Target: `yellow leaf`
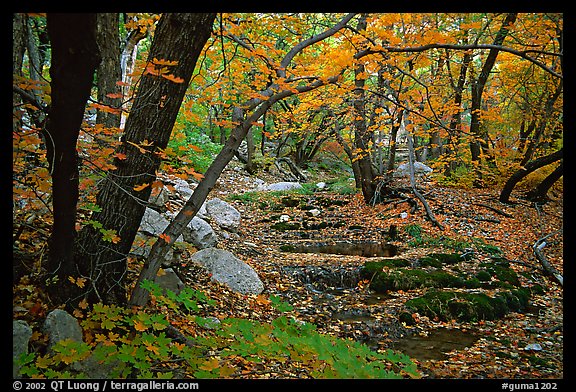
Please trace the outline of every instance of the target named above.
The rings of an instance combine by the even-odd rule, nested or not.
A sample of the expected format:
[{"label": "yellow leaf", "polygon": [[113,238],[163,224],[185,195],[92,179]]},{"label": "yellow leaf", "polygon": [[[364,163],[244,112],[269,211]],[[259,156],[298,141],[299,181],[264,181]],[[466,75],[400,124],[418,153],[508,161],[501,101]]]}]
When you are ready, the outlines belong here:
[{"label": "yellow leaf", "polygon": [[86,278],[77,278],[76,281],[76,285],[81,288],[84,288],[86,280]]},{"label": "yellow leaf", "polygon": [[144,342],[146,349],[156,354],[157,355],[159,355],[159,348],[153,345],[152,343]]},{"label": "yellow leaf", "polygon": [[138,192],[141,191],[150,185],[149,183],[142,183],[144,184],[134,186],[134,188],[133,189]]},{"label": "yellow leaf", "polygon": [[205,363],[200,366],[199,365],[199,369],[209,371],[211,371],[219,367],[219,360],[215,358],[208,359]]},{"label": "yellow leaf", "polygon": [[134,326],[137,331],[142,332],[147,330],[148,328],[145,324],[138,320],[135,320],[134,322]]},{"label": "yellow leaf", "polygon": [[159,267],[157,274],[155,275],[159,276],[163,276],[166,275],[166,271],[164,269],[160,268]]}]

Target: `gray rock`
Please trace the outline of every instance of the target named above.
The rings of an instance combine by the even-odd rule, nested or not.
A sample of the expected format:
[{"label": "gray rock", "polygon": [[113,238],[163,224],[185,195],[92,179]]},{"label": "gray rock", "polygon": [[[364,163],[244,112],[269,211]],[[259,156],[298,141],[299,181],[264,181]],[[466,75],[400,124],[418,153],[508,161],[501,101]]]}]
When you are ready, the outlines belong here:
[{"label": "gray rock", "polygon": [[191,186],[187,181],[180,179],[176,179],[172,180],[175,189],[183,200],[188,200],[193,193],[194,192]]},{"label": "gray rock", "polygon": [[195,216],[189,223],[182,233],[185,241],[194,245],[199,249],[214,247],[218,244],[218,239],[212,227],[206,221],[199,217]]},{"label": "gray rock", "polygon": [[[146,259],[149,255],[152,247],[157,238],[148,235],[141,232],[137,233],[130,252],[131,255],[138,256]],[[179,261],[179,256],[177,252],[170,248],[164,258],[162,265],[165,266],[170,266]]]},{"label": "gray rock", "polygon": [[[150,208],[146,208],[144,215],[143,215],[139,229],[139,231],[146,233],[150,235],[156,236],[163,233],[168,226],[170,222],[165,216],[154,210]],[[177,241],[183,241],[183,237],[180,235]]]},{"label": "gray rock", "polygon": [[149,202],[150,203],[155,206],[162,208],[164,208],[166,203],[170,200],[170,195],[171,193],[164,185],[160,190],[158,194],[153,195],[153,194],[150,195]]},{"label": "gray rock", "polygon": [[268,191],[285,191],[297,189],[301,189],[302,187],[301,183],[295,182],[277,182],[279,183],[274,183],[269,185],[260,187],[258,188],[259,190]]},{"label": "gray rock", "polygon": [[[18,360],[21,355],[28,353],[28,347],[29,341],[32,335],[32,330],[30,326],[23,320],[13,320],[13,361]],[[20,366],[13,362],[13,378],[19,378]]]},{"label": "gray rock", "polygon": [[[414,162],[414,174],[422,176],[430,173],[434,170],[423,163],[419,162]],[[410,176],[410,168],[409,163],[400,164],[393,174],[394,177],[401,177]]]},{"label": "gray rock", "polygon": [[530,343],[532,344],[527,344],[524,348],[525,351],[542,351],[542,349],[543,349],[541,345],[537,343]]},{"label": "gray rock", "polygon": [[155,283],[159,285],[162,288],[171,291],[178,295],[185,287],[185,285],[176,273],[172,268],[164,268],[164,274],[155,277]]},{"label": "gray rock", "polygon": [[228,251],[214,248],[207,248],[197,252],[189,259],[194,263],[203,267],[212,275],[213,280],[226,285],[235,291],[244,294],[259,294],[264,290],[264,285],[253,268],[236,257]]},{"label": "gray rock", "polygon": [[241,215],[239,211],[228,203],[218,198],[214,198],[206,202],[206,209],[207,213],[214,222],[219,226],[224,229],[232,231],[236,231],[240,225]]},{"label": "gray rock", "polygon": [[163,215],[156,211],[150,208],[146,208],[145,212],[142,218],[139,230],[140,231],[156,236],[162,233],[170,223]]},{"label": "gray rock", "polygon": [[[89,357],[81,361],[73,363],[71,367],[75,370],[82,373],[88,379],[106,379],[113,378],[113,372],[118,370],[127,365],[125,363],[118,360],[113,360],[109,362],[98,360],[93,352]],[[102,347],[102,343],[100,343],[96,346],[96,350]]]},{"label": "gray rock", "polygon": [[49,338],[48,347],[48,351],[51,351],[52,347],[58,342],[62,340],[71,339],[78,342],[82,342],[83,338],[81,328],[76,318],[65,311],[60,309],[55,309],[48,314],[43,325],[43,331]]}]

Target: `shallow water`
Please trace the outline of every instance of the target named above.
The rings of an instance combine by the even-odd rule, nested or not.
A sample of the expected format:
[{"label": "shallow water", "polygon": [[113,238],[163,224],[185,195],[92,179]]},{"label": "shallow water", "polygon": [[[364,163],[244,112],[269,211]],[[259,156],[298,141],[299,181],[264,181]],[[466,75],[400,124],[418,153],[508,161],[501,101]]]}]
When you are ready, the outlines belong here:
[{"label": "shallow water", "polygon": [[416,335],[403,338],[393,344],[392,348],[402,352],[412,358],[420,360],[441,360],[447,357],[446,353],[455,350],[462,350],[473,345],[479,337],[471,332],[467,332],[457,329],[450,329],[442,328],[430,332],[427,336]]},{"label": "shallow water", "polygon": [[339,241],[332,243],[310,243],[294,245],[289,251],[296,253],[317,253],[330,254],[347,255],[367,257],[389,257],[394,256],[399,252],[395,245],[386,242],[366,241]]}]

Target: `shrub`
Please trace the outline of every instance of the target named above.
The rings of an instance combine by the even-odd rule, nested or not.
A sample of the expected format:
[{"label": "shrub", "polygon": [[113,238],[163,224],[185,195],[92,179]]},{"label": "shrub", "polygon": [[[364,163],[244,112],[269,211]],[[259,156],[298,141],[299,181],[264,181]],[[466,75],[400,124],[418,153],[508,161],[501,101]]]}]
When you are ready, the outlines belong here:
[{"label": "shrub", "polygon": [[[128,309],[112,305],[95,304],[82,320],[86,342],[61,341],[54,346],[52,352],[44,355],[37,353],[24,354],[19,358],[20,372],[24,377],[67,378],[86,378],[85,370],[87,362],[107,371],[106,378],[168,378],[188,376],[196,378],[219,378],[242,377],[242,364],[263,363],[277,369],[287,365],[289,369],[297,369],[311,378],[385,378],[420,377],[415,365],[406,355],[392,351],[376,352],[358,342],[319,333],[314,324],[301,322],[282,313],[270,323],[231,317],[212,324],[210,328],[204,328],[207,319],[198,316],[197,312],[200,307],[209,308],[215,304],[202,292],[188,288],[177,294],[169,290],[164,290],[151,281],[143,281],[142,286],[150,292],[156,306],[150,309]],[[169,308],[171,312],[170,320],[181,318],[185,323],[199,326],[193,336],[173,338],[167,332],[171,325],[164,313]],[[270,302],[279,312],[290,311],[292,306],[271,295]],[[290,377],[297,377],[290,371]]]}]

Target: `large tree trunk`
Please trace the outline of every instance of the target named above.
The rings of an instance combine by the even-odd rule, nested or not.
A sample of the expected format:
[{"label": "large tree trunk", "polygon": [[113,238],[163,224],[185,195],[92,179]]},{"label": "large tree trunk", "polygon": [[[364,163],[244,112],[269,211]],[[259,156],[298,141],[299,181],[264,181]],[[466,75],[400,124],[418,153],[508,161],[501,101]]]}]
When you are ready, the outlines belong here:
[{"label": "large tree trunk", "polygon": [[74,245],[79,177],[78,160],[76,144],[87,100],[90,94],[94,73],[100,60],[96,37],[96,14],[55,14],[47,13],[47,26],[52,46],[52,60],[50,69],[51,83],[51,107],[43,134],[47,149],[47,158],[52,179],[53,205],[54,220],[50,242],[47,272],[59,282],[48,286],[49,291],[54,297],[70,296],[72,287],[66,284],[66,276],[78,276],[74,260]]},{"label": "large tree trunk", "polygon": [[559,166],[551,173],[539,184],[532,190],[527,194],[527,199],[534,202],[543,202],[547,200],[547,194],[553,184],[561,178],[563,174],[563,161],[561,161]]},{"label": "large tree trunk", "polygon": [[[79,234],[77,261],[80,272],[91,280],[86,293],[89,301],[122,304],[126,302],[125,279],[127,265],[126,257],[130,250],[151,192],[151,186],[146,186],[139,192],[140,187],[154,182],[161,162],[157,153],[167,146],[176,117],[200,53],[211,33],[215,14],[203,14],[169,13],[162,16],[158,24],[148,58],[148,65],[152,66],[154,59],[176,62],[176,66],[170,67],[170,73],[183,81],[175,82],[146,71],[141,80],[131,113],[127,119],[125,133],[117,152],[125,155],[125,160],[115,160],[116,169],[108,174],[97,196],[97,203],[103,210],[94,214],[91,219],[100,223],[103,229],[114,230],[119,238],[116,242],[104,241],[101,233],[92,226],[85,226]],[[146,140],[146,145],[141,144]]]},{"label": "large tree trunk", "polygon": [[499,200],[504,203],[509,202],[510,195],[516,184],[529,174],[542,167],[555,162],[563,158],[563,149],[560,150],[546,156],[541,157],[530,162],[523,166],[510,177],[503,188],[500,195]]},{"label": "large tree trunk", "polygon": [[97,13],[97,38],[102,60],[97,70],[98,82],[98,99],[99,103],[109,106],[111,110],[98,110],[96,122],[103,125],[108,128],[118,128],[120,125],[120,108],[122,100],[121,88],[117,83],[121,81],[120,50],[119,25],[119,13]]},{"label": "large tree trunk", "polygon": [[[354,122],[353,120],[355,134],[354,143],[355,150],[358,154],[355,158],[358,162],[358,166],[361,177],[360,183],[364,200],[367,204],[375,202],[376,190],[375,174],[373,169],[370,149],[369,144],[371,137],[367,129],[365,107],[365,93],[364,89],[365,85],[365,68],[360,59],[354,68],[355,80],[355,85],[353,106],[354,110]],[[365,13],[363,14],[358,23],[357,29],[361,31],[365,30],[367,25]]]}]

